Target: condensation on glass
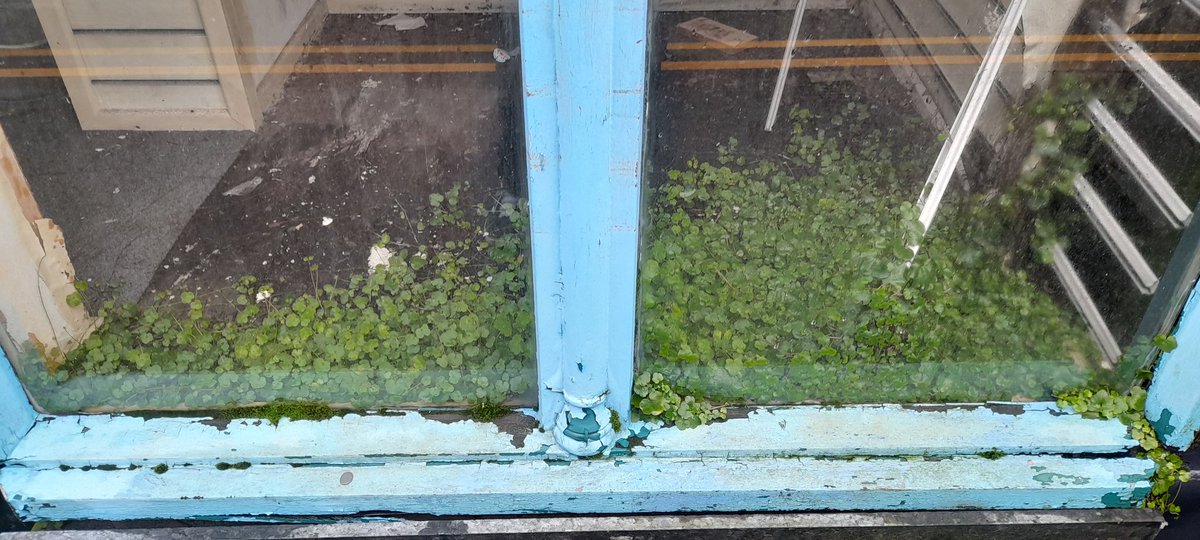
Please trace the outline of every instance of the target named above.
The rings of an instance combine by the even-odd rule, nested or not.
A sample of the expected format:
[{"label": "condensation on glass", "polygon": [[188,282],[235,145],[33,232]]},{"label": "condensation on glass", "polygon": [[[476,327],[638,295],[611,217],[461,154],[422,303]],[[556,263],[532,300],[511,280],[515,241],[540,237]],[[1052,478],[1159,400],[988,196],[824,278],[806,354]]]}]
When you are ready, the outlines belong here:
[{"label": "condensation on glass", "polygon": [[659,373],[681,393],[728,403],[1030,401],[1085,384],[1131,385],[1158,348],[1172,348],[1168,335],[1185,296],[1195,283],[1200,233],[1192,217],[1200,196],[1200,109],[1195,65],[1200,13],[1194,2],[990,0],[899,0],[746,2],[659,2],[652,33],[650,176],[646,184],[646,229],[641,258],[639,376]]},{"label": "condensation on glass", "polygon": [[32,262],[44,277],[39,283],[4,283],[3,287],[46,287],[44,296],[67,316],[49,335],[9,336],[10,357],[36,405],[45,410],[207,409],[280,400],[322,402],[356,407],[457,402],[530,403],[535,378],[527,223],[522,177],[516,13],[395,14],[354,12],[355,2],[174,0],[0,0],[0,125],[17,167],[5,167],[6,182],[32,193],[18,209],[47,246],[46,255]]}]

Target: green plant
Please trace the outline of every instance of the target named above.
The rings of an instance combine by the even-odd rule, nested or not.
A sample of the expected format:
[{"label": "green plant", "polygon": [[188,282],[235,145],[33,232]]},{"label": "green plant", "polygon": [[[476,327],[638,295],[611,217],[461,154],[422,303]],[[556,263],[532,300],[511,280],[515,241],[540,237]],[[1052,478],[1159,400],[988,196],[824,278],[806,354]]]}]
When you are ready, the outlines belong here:
[{"label": "green plant", "polygon": [[158,464],[151,469],[154,473],[159,475],[164,474],[169,471],[169,467],[165,464]]},{"label": "green plant", "polygon": [[695,427],[714,421],[726,419],[726,409],[690,395],[681,395],[666,379],[663,374],[655,372],[643,372],[635,380],[633,395],[633,408],[646,418],[661,420],[684,429]]},{"label": "green plant", "polygon": [[245,470],[250,468],[252,464],[248,462],[243,461],[235,463],[220,462],[215,465],[216,470],[225,471],[232,469],[235,470]]},{"label": "green plant", "polygon": [[1118,419],[1129,428],[1130,436],[1140,445],[1139,456],[1151,459],[1157,465],[1151,480],[1151,489],[1142,506],[1175,515],[1181,511],[1175,502],[1179,492],[1173,495],[1169,492],[1175,484],[1189,481],[1190,475],[1179,455],[1170,451],[1158,440],[1153,427],[1144,414],[1146,391],[1140,387],[1134,387],[1127,393],[1121,393],[1106,389],[1082,389],[1066,392],[1058,396],[1058,406],[1069,407],[1086,418]]},{"label": "green plant", "polygon": [[333,417],[337,414],[331,407],[323,403],[279,400],[259,406],[233,408],[217,411],[214,416],[224,419],[259,418],[268,420],[271,425],[278,426],[281,419],[286,418],[290,420],[325,420]]},{"label": "green plant", "polygon": [[622,424],[620,419],[620,415],[614,410],[610,412],[610,422],[612,426],[613,431],[618,434],[618,435],[622,433]]},{"label": "green plant", "polygon": [[[399,243],[384,233],[379,240],[395,252],[389,263],[368,274],[336,279],[311,266],[312,292],[291,297],[276,294],[273,286],[249,276],[239,281],[232,299],[213,293],[207,299],[194,292],[163,293],[147,304],[117,304],[100,296],[104,290],[77,283],[80,301],[94,309],[102,323],[59,364],[20,366],[41,406],[61,412],[93,407],[149,409],[218,408],[227,404],[277,401],[339,403],[368,407],[417,402],[503,401],[533,385],[532,297],[529,286],[527,209],[523,203],[464,208],[460,186],[429,198],[429,216],[401,229],[411,240]],[[290,415],[263,410],[252,413],[278,419]]]},{"label": "green plant", "polygon": [[512,410],[500,404],[491,401],[481,400],[472,403],[467,412],[469,417],[475,421],[484,422],[490,422],[506,416],[512,412]]},{"label": "green plant", "polygon": [[824,118],[802,109],[792,111],[793,132],[785,154],[753,162],[737,151],[737,140],[723,146],[715,163],[689,162],[686,168],[671,171],[650,196],[650,222],[640,279],[643,371],[660,373],[679,392],[725,402],[918,402],[1037,399],[1089,381],[1099,354],[1076,314],[1062,308],[1032,280],[1005,241],[1015,227],[993,201],[965,194],[946,201],[915,262],[910,248],[923,234],[913,202],[927,170],[929,144],[899,121],[890,132],[865,127],[864,117],[885,114],[851,102],[839,114]]},{"label": "green plant", "polygon": [[993,460],[997,460],[1007,455],[1006,453],[998,449],[993,448],[992,450],[987,451],[979,453],[978,455],[986,459]]}]

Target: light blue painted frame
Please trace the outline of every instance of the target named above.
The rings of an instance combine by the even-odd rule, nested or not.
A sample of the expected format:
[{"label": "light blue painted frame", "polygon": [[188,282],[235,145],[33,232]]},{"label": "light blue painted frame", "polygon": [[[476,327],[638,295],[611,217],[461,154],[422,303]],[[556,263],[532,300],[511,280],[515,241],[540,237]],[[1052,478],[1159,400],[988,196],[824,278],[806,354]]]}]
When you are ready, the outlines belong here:
[{"label": "light blue painted frame", "polygon": [[1163,354],[1154,372],[1154,376],[1147,395],[1146,414],[1163,442],[1178,449],[1186,449],[1194,443],[1197,431],[1200,427],[1200,383],[1200,289],[1194,289],[1186,305],[1180,322],[1174,333],[1177,341],[1177,348]]},{"label": "light blue painted frame", "polygon": [[[417,414],[349,416],[320,422],[284,420],[277,428],[255,420],[223,424],[204,418],[143,419],[117,416],[36,416],[11,370],[0,370],[0,447],[9,450],[0,481],[20,516],[29,520],[341,515],[373,509],[425,514],[572,513],[620,512],[1128,507],[1148,491],[1152,462],[1128,456],[1135,444],[1117,420],[1088,420],[1048,403],[1024,404],[759,408],[740,418],[691,430],[627,430],[632,371],[637,234],[645,104],[646,2],[635,0],[521,0],[521,15],[540,381],[540,412],[526,411],[551,431],[467,421],[444,423]],[[617,410],[626,427],[610,457],[598,460],[576,460],[594,441],[563,449],[559,421],[578,422],[568,407]],[[1181,351],[1155,376],[1155,393],[1169,398],[1178,390],[1163,379],[1165,367],[1191,359],[1200,335],[1193,308],[1177,333]],[[1189,410],[1167,403],[1175,419],[1188,417]],[[1008,455],[994,460],[976,455],[994,449]],[[217,468],[220,463],[246,463],[245,468]],[[150,469],[159,463],[168,467],[161,475]]]},{"label": "light blue painted frame", "polygon": [[0,455],[0,460],[8,458],[18,443],[30,430],[34,424],[36,412],[33,408],[4,351],[0,348],[0,408]]},{"label": "light blue painted frame", "polygon": [[[643,145],[646,117],[647,53],[649,6],[645,0],[610,0],[583,2],[564,0],[525,0],[520,3],[522,57],[525,86],[525,118],[534,266],[534,292],[536,309],[541,421],[544,426],[554,426],[560,443],[580,455],[593,455],[613,440],[610,409],[625,423],[629,423],[633,368],[637,261]],[[565,433],[587,432],[595,435],[568,437]]]}]

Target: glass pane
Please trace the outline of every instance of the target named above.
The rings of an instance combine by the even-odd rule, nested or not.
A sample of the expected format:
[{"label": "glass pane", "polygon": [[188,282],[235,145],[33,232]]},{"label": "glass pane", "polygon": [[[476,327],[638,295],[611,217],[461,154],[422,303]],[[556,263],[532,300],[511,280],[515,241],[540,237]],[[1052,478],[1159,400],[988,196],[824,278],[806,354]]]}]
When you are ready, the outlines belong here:
[{"label": "glass pane", "polygon": [[[728,403],[1030,401],[1090,382],[1130,385],[1154,350],[1153,339],[1177,317],[1179,296],[1195,279],[1172,261],[1192,256],[1196,240],[1183,239],[1200,187],[1188,164],[1197,142],[1115,50],[1109,24],[1146,42],[1152,61],[1160,52],[1186,50],[1196,44],[1161,38],[1171,14],[1129,15],[1103,2],[1081,8],[1033,1],[1019,17],[999,3],[951,0],[871,0],[853,10],[811,1],[803,13],[774,128],[766,131],[774,88],[795,16],[793,9],[656,13],[651,102],[653,139],[640,284],[641,394],[655,373],[682,393]],[[1115,148],[1094,98],[1131,134],[1127,146],[1152,147],[1174,132],[1171,154],[1144,150],[1135,163],[1153,163],[1161,170],[1149,197],[1125,148]],[[935,187],[938,167],[955,170],[943,197]],[[939,151],[963,140],[961,159],[939,159]],[[1012,43],[987,53],[1007,27]],[[993,57],[994,70],[980,69]]]},{"label": "glass pane", "polygon": [[86,309],[91,318],[52,337],[56,341],[10,354],[36,403],[47,410],[207,409],[284,400],[312,401],[345,407],[482,402],[532,404],[534,375],[532,301],[529,288],[527,210],[523,193],[519,109],[516,13],[480,13],[419,15],[325,14],[324,3],[305,0],[224,3],[178,2],[179,8],[146,14],[118,1],[90,11],[67,2],[0,1],[0,73],[0,121],[42,213],[60,227],[78,278],[75,291],[65,290],[67,309]]}]

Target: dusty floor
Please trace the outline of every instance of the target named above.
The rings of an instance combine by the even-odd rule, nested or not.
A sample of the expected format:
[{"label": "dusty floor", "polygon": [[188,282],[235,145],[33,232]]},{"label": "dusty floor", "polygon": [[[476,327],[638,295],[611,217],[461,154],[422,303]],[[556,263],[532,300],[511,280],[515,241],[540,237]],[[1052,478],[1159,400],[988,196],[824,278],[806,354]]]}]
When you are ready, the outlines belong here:
[{"label": "dusty floor", "polygon": [[[233,162],[252,134],[236,132],[153,132],[81,131],[62,83],[56,79],[7,79],[8,93],[0,92],[0,120],[44,214],[62,226],[77,273],[84,279],[121,286],[123,299],[135,300],[148,285],[153,273],[192,215]],[[17,58],[0,56],[0,66],[10,66]],[[49,57],[39,57],[39,61],[54,63]]]},{"label": "dusty floor", "polygon": [[[291,76],[282,99],[266,115],[259,132],[133,132],[80,130],[62,83],[56,80],[8,80],[0,117],[44,213],[62,225],[79,276],[114,288],[122,299],[134,300],[162,289],[221,290],[244,275],[256,275],[274,283],[280,292],[311,288],[310,265],[317,264],[327,279],[365,272],[368,248],[386,231],[401,242],[413,233],[430,193],[443,192],[456,184],[468,185],[463,202],[489,205],[516,186],[518,124],[515,85],[519,61],[499,65],[490,54],[491,46],[515,47],[515,17],[499,15],[441,15],[428,17],[428,28],[402,32],[373,24],[380,16],[329,16],[316,45],[482,44],[488,52],[348,54],[306,54],[301,63],[374,64],[434,64],[480,63],[495,69],[485,73],[361,73]],[[261,178],[258,188],[241,196],[224,195],[230,188]],[[35,60],[52,67],[50,56]]]},{"label": "dusty floor", "polygon": [[[783,152],[791,136],[792,126],[787,113],[794,107],[807,108],[818,114],[834,114],[850,102],[879,106],[868,122],[886,130],[904,119],[926,126],[928,138],[935,140],[937,133],[921,115],[909,92],[899,84],[889,67],[800,69],[790,69],[774,130],[764,130],[784,48],[780,46],[736,50],[682,48],[683,44],[700,41],[676,26],[694,17],[708,17],[759,36],[760,43],[786,39],[791,23],[790,11],[758,13],[738,12],[663,13],[655,22],[656,39],[653,57],[659,61],[651,83],[652,168],[657,172],[683,167],[688,159],[715,160],[718,146],[736,138],[740,151],[758,157],[773,157]],[[875,37],[862,18],[844,10],[807,12],[799,37],[800,41]],[[797,47],[795,58],[830,58],[854,56],[884,56],[879,47]],[[690,62],[717,62],[725,65],[762,60],[765,67],[750,69],[727,69],[691,68]],[[924,177],[915,180],[914,202]]]},{"label": "dusty floor", "polygon": [[[305,64],[480,63],[497,69],[482,73],[371,73],[291,76],[281,101],[268,111],[264,122],[191,219],[156,270],[148,291],[189,290],[220,293],[242,276],[255,275],[273,282],[277,293],[302,293],[313,289],[312,265],[318,265],[318,281],[329,282],[365,272],[370,248],[385,232],[398,242],[436,242],[417,230],[416,222],[428,215],[428,196],[464,184],[464,204],[492,207],[516,186],[516,82],[518,63],[497,64],[490,52],[436,54],[308,54],[300,61]],[[316,45],[484,44],[515,48],[512,18],[500,15],[430,16],[428,28],[402,32],[373,24],[381,16],[329,16]],[[255,189],[244,195],[227,195],[236,186],[261,181]]]}]

